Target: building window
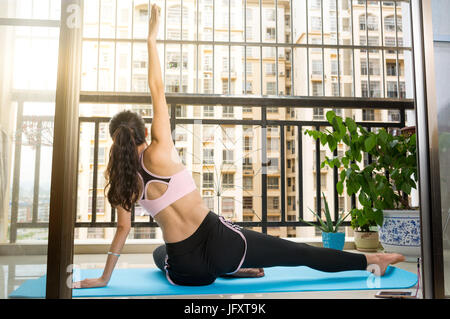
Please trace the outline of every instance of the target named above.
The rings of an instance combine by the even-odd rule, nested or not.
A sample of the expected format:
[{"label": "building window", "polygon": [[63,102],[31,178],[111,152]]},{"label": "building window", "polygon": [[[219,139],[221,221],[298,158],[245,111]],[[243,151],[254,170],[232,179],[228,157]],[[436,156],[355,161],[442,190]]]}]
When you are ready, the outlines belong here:
[{"label": "building window", "polygon": [[176,105],[176,117],[181,117],[185,118],[186,116],[186,106],[178,105]]},{"label": "building window", "polygon": [[322,75],[323,69],[323,65],[321,60],[313,60],[312,63],[312,74],[315,75]]},{"label": "building window", "polygon": [[296,197],[294,196],[287,196],[288,204],[288,209],[296,210]]},{"label": "building window", "polygon": [[391,81],[387,81],[387,97],[390,98],[397,98],[398,96],[398,89],[397,82]]},{"label": "building window", "polygon": [[387,62],[386,65],[386,75],[389,76],[397,76],[397,66],[396,62]]},{"label": "building window", "polygon": [[211,78],[204,78],[203,81],[203,93],[206,94],[211,94],[213,93],[212,84],[213,83]]},{"label": "building window", "polygon": [[[374,31],[378,30],[378,19],[375,15],[369,14],[367,17],[367,27],[368,31]],[[359,19],[360,30],[366,30],[366,18],[365,14],[364,14],[360,16]]]},{"label": "building window", "polygon": [[395,122],[399,122],[400,120],[400,111],[398,110],[388,110],[388,121]]},{"label": "building window", "polygon": [[245,113],[252,113],[252,107],[242,107],[242,112]]},{"label": "building window", "polygon": [[232,106],[223,106],[222,111],[222,116],[225,118],[232,118],[234,115],[234,107]]},{"label": "building window", "polygon": [[265,74],[268,75],[276,75],[276,70],[275,63],[266,63],[265,66],[265,72],[266,70]]},{"label": "building window", "polygon": [[214,164],[214,149],[208,148],[204,149],[203,150],[203,164]]},{"label": "building window", "polygon": [[392,16],[388,16],[384,18],[384,28],[386,32],[395,32],[395,18],[392,14]]},{"label": "building window", "polygon": [[253,188],[253,177],[251,176],[243,176],[243,186],[244,190],[252,190]]},{"label": "building window", "polygon": [[231,216],[234,214],[234,198],[232,197],[222,197],[222,214],[226,215]]},{"label": "building window", "polygon": [[362,117],[363,121],[375,121],[375,111],[372,109],[363,109],[362,112]]},{"label": "building window", "polygon": [[[380,75],[380,63],[379,59],[371,59],[369,62],[369,67],[368,72],[369,70],[369,75]],[[361,75],[366,75],[368,74],[367,69],[367,60],[365,59],[361,59]]]},{"label": "building window", "polygon": [[251,150],[252,148],[252,138],[248,136],[245,136],[244,139],[244,150],[247,151]]},{"label": "building window", "polygon": [[313,108],[313,120],[323,120],[324,118],[324,109],[322,108]]},{"label": "building window", "polygon": [[266,84],[266,94],[269,95],[275,95],[276,93],[276,82],[272,82],[268,81]]},{"label": "building window", "polygon": [[234,151],[232,150],[224,149],[223,152],[223,163],[226,164],[233,164],[234,162]]},{"label": "building window", "polygon": [[203,188],[213,188],[214,186],[214,180],[213,173],[208,172],[204,172],[206,173],[203,173]]},{"label": "building window", "polygon": [[249,196],[244,196],[243,199],[243,209],[253,209],[253,197]]},{"label": "building window", "polygon": [[323,95],[323,89],[322,82],[319,82],[315,81],[313,82],[312,83],[312,90],[313,96],[319,96]]},{"label": "building window", "polygon": [[276,32],[275,27],[268,27],[266,28],[265,39],[268,40],[275,40],[276,34]]},{"label": "building window", "polygon": [[267,179],[267,188],[270,189],[278,189],[279,187],[279,177],[273,176],[268,176]]},{"label": "building window", "polygon": [[340,95],[339,84],[340,83],[333,82],[332,85],[332,96],[338,96]]},{"label": "building window", "polygon": [[268,209],[279,209],[279,197],[277,196],[268,196],[267,199]]},{"label": "building window", "polygon": [[214,117],[214,106],[204,106],[203,109],[203,113],[204,117]]},{"label": "building window", "polygon": [[[370,97],[380,97],[381,95],[380,82],[378,81],[371,81],[370,84]],[[369,97],[368,94],[368,86],[367,81],[361,81],[361,91],[362,97]]]},{"label": "building window", "polygon": [[252,169],[252,161],[250,157],[244,157],[243,160],[243,169]]},{"label": "building window", "polygon": [[223,173],[222,176],[222,187],[225,189],[234,188],[234,173]]}]

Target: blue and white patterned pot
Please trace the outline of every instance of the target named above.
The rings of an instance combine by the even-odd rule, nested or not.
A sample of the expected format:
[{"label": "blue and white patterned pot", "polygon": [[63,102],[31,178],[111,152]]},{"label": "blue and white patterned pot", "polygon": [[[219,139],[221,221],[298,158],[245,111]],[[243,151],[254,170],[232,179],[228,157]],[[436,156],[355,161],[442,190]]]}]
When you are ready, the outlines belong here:
[{"label": "blue and white patterned pot", "polygon": [[421,255],[420,217],[420,212],[417,210],[384,210],[384,219],[383,226],[379,228],[379,239],[385,251],[403,254],[407,260],[414,260]]}]

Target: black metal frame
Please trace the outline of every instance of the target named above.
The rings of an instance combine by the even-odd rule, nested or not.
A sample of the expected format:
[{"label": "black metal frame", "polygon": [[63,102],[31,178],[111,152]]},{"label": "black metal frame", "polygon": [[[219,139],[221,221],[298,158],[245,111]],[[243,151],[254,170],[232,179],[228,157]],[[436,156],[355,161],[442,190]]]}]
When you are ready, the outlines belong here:
[{"label": "black metal frame", "polygon": [[421,217],[421,239],[423,274],[423,286],[424,298],[430,299],[435,298],[445,298],[444,276],[442,219],[440,181],[437,109],[434,67],[434,58],[431,4],[431,0],[413,1],[411,7],[411,19],[415,20],[410,23],[413,34],[413,44],[415,108],[417,123],[417,144],[419,185],[419,198]]}]

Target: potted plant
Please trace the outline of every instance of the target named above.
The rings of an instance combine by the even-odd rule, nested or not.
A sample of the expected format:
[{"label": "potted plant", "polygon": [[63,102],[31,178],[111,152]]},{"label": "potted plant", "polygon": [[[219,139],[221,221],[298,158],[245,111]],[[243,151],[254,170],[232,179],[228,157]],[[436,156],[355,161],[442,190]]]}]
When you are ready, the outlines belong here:
[{"label": "potted plant", "polygon": [[324,211],[326,220],[324,222],[320,215],[309,208],[309,209],[317,219],[320,222],[317,224],[300,219],[300,221],[315,227],[319,228],[322,232],[322,241],[324,247],[329,248],[340,250],[344,249],[345,239],[345,232],[338,232],[340,226],[345,219],[350,213],[345,215],[341,214],[335,224],[333,223],[326,198],[323,192],[322,194],[324,201]]},{"label": "potted plant", "polygon": [[393,146],[389,151],[389,158],[380,157],[380,163],[389,174],[392,187],[397,197],[392,206],[384,210],[384,220],[383,225],[379,227],[380,241],[385,251],[401,253],[405,256],[407,260],[414,260],[421,255],[420,220],[420,211],[416,208],[411,207],[408,198],[405,194],[410,194],[412,188],[416,189],[417,181],[416,146],[416,136],[414,127],[409,127],[401,130],[401,134],[394,136],[388,135],[388,144]]},{"label": "potted plant", "polygon": [[[394,136],[383,129],[375,131],[369,131],[348,117],[344,119],[336,115],[333,111],[329,111],[325,116],[333,128],[333,131],[306,130],[305,133],[320,141],[323,146],[327,145],[331,152],[336,150],[338,143],[346,144],[347,149],[342,157],[327,158],[320,164],[323,168],[326,164],[331,168],[337,167],[341,170],[339,174],[340,180],[336,183],[337,192],[342,195],[345,185],[348,196],[355,195],[361,207],[351,209],[351,225],[355,232],[355,244],[358,250],[365,251],[375,251],[379,248],[378,233],[378,227],[382,227],[384,220],[384,210],[400,206],[406,203],[401,193],[410,194],[411,188],[415,187],[415,182],[411,177],[417,178],[415,166],[415,135],[407,137],[403,136]],[[370,154],[372,161],[362,169],[357,163],[362,161],[364,153]]]}]

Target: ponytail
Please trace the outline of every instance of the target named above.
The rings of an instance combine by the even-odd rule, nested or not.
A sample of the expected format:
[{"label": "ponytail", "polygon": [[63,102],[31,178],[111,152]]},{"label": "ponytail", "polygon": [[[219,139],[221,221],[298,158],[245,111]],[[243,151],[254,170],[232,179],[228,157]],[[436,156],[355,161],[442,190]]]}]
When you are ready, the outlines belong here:
[{"label": "ponytail", "polygon": [[110,150],[109,160],[105,176],[107,179],[107,184],[105,188],[109,202],[114,207],[120,206],[126,210],[131,211],[132,207],[139,198],[141,187],[137,173],[140,165],[136,141],[133,130],[125,124],[120,124],[114,132],[113,137],[114,142]]}]

